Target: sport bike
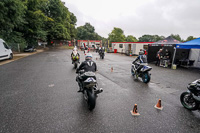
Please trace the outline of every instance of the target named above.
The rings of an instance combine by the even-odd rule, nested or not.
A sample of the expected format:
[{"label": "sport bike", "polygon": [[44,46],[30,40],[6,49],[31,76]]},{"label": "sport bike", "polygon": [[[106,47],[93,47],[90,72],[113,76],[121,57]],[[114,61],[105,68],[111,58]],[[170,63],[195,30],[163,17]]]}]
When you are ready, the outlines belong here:
[{"label": "sport bike", "polygon": [[144,83],[148,83],[149,82],[151,78],[151,74],[149,72],[152,68],[151,67],[147,65],[143,65],[143,67],[138,71],[140,72],[136,72],[137,68],[141,65],[137,62],[133,63],[132,64],[132,68],[131,69],[132,77],[133,75],[136,80],[138,77],[142,78],[142,80]]},{"label": "sport bike", "polygon": [[186,109],[191,110],[195,110],[200,109],[200,79],[197,80],[189,84],[188,85],[187,87],[188,91],[182,93],[180,97],[180,100],[182,104]]},{"label": "sport bike", "polygon": [[82,70],[81,69],[78,73],[78,76],[82,78],[82,80],[81,81],[77,79],[77,81],[79,85],[79,86],[82,91],[84,98],[87,103],[88,107],[89,110],[93,110],[94,109],[96,104],[97,94],[101,93],[102,91],[103,93],[103,89],[102,88],[98,89],[97,84],[95,73],[91,72],[85,72]]}]

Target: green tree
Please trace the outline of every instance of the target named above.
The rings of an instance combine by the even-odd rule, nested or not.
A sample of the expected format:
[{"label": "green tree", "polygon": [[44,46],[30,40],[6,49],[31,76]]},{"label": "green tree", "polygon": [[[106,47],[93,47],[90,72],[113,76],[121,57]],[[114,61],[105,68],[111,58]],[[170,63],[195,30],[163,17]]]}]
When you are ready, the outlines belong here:
[{"label": "green tree", "polygon": [[83,26],[81,26],[77,28],[77,38],[81,40],[100,40],[103,38],[95,32],[95,28],[89,23],[87,23]]},{"label": "green tree", "polygon": [[109,35],[108,39],[111,41],[109,42],[123,42],[127,39],[126,38],[122,29],[114,27],[114,28],[111,33],[109,33],[108,37]]},{"label": "green tree", "polygon": [[126,41],[129,42],[137,42],[139,40],[135,39],[137,38],[131,35],[129,35],[126,37]]},{"label": "green tree", "polygon": [[165,38],[164,36],[152,35],[143,35],[143,36],[139,38],[139,42],[156,42]]},{"label": "green tree", "polygon": [[170,36],[177,40],[181,42],[183,42],[183,41],[180,36],[179,34],[171,34]]},{"label": "green tree", "polygon": [[189,36],[186,40],[186,42],[189,41],[196,39],[195,37],[191,36]]},{"label": "green tree", "polygon": [[70,26],[70,34],[72,39],[76,38],[77,31],[75,27],[77,20],[76,16],[72,13],[70,13],[70,21],[71,19]]},{"label": "green tree", "polygon": [[28,0],[26,6],[27,4],[26,19],[25,17],[26,23],[25,25],[24,23],[24,30],[22,32],[24,33],[24,37],[26,41],[29,45],[37,45],[37,41],[40,40],[46,41],[47,31],[45,29],[45,23],[50,20],[53,21],[53,20],[45,15],[45,10],[47,10],[47,6],[48,0]]},{"label": "green tree", "polygon": [[52,40],[63,39],[67,40],[71,40],[71,33],[74,38],[75,34],[75,31],[74,33],[75,28],[74,26],[76,22],[76,17],[74,15],[72,16],[73,20],[72,22],[70,18],[71,13],[69,12],[67,7],[65,7],[61,0],[49,0],[48,4],[47,5],[48,9],[47,7],[46,16],[47,16],[53,20],[54,21],[48,22],[46,22],[46,28],[45,28],[48,34],[47,35],[47,39],[50,45],[50,41]]},{"label": "green tree", "polygon": [[63,2],[60,0],[0,0],[0,6],[1,10],[0,11],[0,37],[6,41],[12,43],[19,43],[24,45],[26,44],[37,45],[37,40],[41,40],[50,42],[53,39],[65,39],[69,40],[76,37],[76,29],[75,27],[77,20],[73,13],[69,12],[68,8],[64,6]]},{"label": "green tree", "polygon": [[25,41],[23,38],[23,33],[20,32],[20,29],[23,29],[23,26],[25,22],[24,18],[25,18],[26,7],[24,1],[22,0],[1,0],[0,3],[0,37],[2,38],[9,43],[24,43]]}]

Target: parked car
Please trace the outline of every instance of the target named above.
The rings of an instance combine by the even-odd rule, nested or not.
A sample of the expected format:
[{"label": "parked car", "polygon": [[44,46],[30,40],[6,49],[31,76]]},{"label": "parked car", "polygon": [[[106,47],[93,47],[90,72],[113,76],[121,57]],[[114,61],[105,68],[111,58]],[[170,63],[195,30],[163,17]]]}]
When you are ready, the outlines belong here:
[{"label": "parked car", "polygon": [[24,52],[36,52],[37,51],[34,46],[27,46],[24,50]]},{"label": "parked car", "polygon": [[0,60],[8,59],[12,59],[13,58],[13,54],[12,51],[3,39],[0,39]]}]

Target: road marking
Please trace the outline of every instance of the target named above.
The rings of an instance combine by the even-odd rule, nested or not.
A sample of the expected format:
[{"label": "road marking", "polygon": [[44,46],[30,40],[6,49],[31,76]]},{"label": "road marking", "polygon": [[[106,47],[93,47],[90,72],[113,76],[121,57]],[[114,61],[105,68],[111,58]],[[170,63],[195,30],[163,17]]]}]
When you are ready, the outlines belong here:
[{"label": "road marking", "polygon": [[49,87],[54,87],[54,84],[50,84]]}]

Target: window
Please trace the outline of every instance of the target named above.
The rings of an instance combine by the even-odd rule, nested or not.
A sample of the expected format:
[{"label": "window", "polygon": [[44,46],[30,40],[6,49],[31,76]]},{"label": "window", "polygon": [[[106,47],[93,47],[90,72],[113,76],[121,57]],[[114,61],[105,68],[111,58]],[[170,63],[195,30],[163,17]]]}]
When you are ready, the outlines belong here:
[{"label": "window", "polygon": [[9,49],[8,45],[4,42],[3,43],[5,48],[8,49]]},{"label": "window", "polygon": [[123,48],[123,44],[119,44],[119,48]]}]

